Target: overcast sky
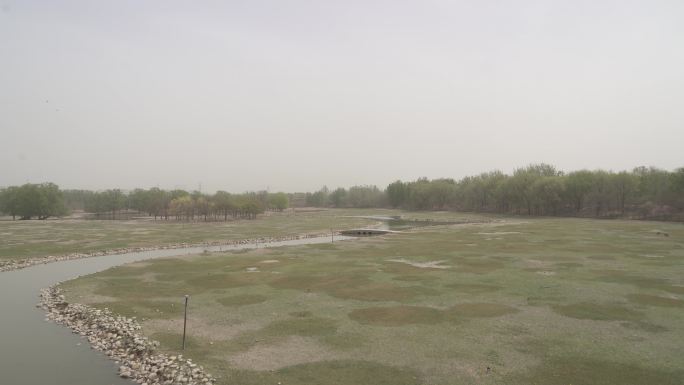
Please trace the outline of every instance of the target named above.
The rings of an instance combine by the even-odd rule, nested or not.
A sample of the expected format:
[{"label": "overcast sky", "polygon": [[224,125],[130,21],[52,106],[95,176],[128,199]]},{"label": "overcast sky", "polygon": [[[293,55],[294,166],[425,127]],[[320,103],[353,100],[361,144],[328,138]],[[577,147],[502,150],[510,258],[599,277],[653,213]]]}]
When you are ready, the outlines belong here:
[{"label": "overcast sky", "polygon": [[260,189],[295,191],[373,183],[382,187],[396,179],[459,177],[496,169],[507,172],[533,162],[546,162],[565,170],[596,168],[620,170],[648,164],[668,169],[684,166],[684,0],[428,1],[371,0],[117,1],[0,0],[0,186],[52,180],[64,188],[154,187],[214,190],[242,191]]}]

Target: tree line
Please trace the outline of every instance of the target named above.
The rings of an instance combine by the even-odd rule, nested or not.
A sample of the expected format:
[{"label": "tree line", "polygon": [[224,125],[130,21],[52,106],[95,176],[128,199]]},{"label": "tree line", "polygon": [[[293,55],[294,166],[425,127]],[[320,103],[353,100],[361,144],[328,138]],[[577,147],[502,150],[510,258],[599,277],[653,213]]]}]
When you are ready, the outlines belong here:
[{"label": "tree line", "polygon": [[45,219],[52,216],[62,216],[73,210],[79,210],[89,213],[100,219],[123,219],[129,217],[131,212],[147,215],[156,219],[195,220],[224,220],[240,218],[251,219],[266,211],[282,211],[289,207],[289,196],[284,193],[252,192],[240,194],[232,194],[221,190],[213,194],[206,194],[196,191],[190,192],[183,190],[165,190],[157,188],[145,189],[137,189],[127,192],[117,189],[110,189],[102,191],[78,190],[61,190],[53,182],[43,184],[26,184],[22,186],[13,186],[0,190],[0,212],[21,219]]},{"label": "tree line", "polygon": [[50,183],[43,183],[41,184],[25,184],[21,186],[12,186],[0,190],[0,212],[12,216],[14,220],[18,217],[25,220],[33,218],[44,219],[53,216],[62,216],[68,213],[64,201],[63,196],[57,185]]},{"label": "tree line", "polygon": [[339,188],[331,192],[325,187],[318,191],[306,194],[306,202],[313,206],[342,207],[388,207],[412,210],[444,210],[542,216],[570,216],[604,218],[619,217],[648,218],[668,220],[684,220],[684,167],[671,172],[653,167],[639,167],[629,171],[582,170],[565,173],[550,165],[541,163],[519,168],[509,175],[497,170],[456,180],[448,178],[432,179],[422,178],[407,182],[398,180],[388,185],[383,192],[375,186],[356,186],[349,189]]},{"label": "tree line", "polygon": [[541,163],[519,168],[510,174],[493,171],[456,180],[448,178],[432,179],[422,178],[406,182],[398,180],[381,189],[373,185],[338,188],[331,191],[326,186],[315,192],[286,194],[262,191],[234,194],[223,191],[207,194],[196,191],[149,189],[137,189],[127,192],[117,189],[101,191],[77,190],[60,190],[54,183],[32,184],[10,187],[0,190],[0,211],[15,218],[26,219],[65,215],[68,210],[82,210],[102,218],[116,219],[132,211],[167,220],[225,220],[237,218],[252,219],[267,210],[281,211],[291,206],[335,207],[340,208],[399,208],[411,210],[442,210],[544,216],[570,216],[604,218],[620,217],[671,220],[684,220],[684,168],[669,171],[653,167],[639,167],[629,171],[582,170],[565,173],[550,165]]},{"label": "tree line", "polygon": [[[224,220],[240,218],[253,219],[258,215],[268,210],[275,211],[282,211],[288,207],[289,203],[287,195],[283,193],[253,192],[238,194],[233,194],[223,191],[218,191],[214,194],[207,194],[196,191],[190,192],[183,190],[165,190],[157,188],[149,189],[135,189],[127,193],[114,189],[98,192],[78,190],[66,190],[65,195],[68,200],[82,204],[82,208],[85,212],[110,215],[113,220],[123,211],[131,210],[146,214],[156,219],[195,220]],[[70,199],[73,195],[79,198]]]}]

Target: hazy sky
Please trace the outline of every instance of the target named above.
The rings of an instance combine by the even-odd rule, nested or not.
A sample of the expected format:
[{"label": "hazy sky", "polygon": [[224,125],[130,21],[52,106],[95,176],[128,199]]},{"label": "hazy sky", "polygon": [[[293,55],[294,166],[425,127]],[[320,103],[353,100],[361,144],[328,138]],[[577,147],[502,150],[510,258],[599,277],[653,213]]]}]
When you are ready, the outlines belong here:
[{"label": "hazy sky", "polygon": [[255,0],[233,1],[66,1],[0,0],[0,186],[51,180],[64,188],[160,187],[235,191],[262,189],[296,191],[360,184],[384,185],[396,179],[459,177],[497,168],[507,172],[533,162],[547,162],[565,170],[584,168],[627,169],[644,164],[670,169],[684,166],[684,0],[504,1],[389,1]]}]

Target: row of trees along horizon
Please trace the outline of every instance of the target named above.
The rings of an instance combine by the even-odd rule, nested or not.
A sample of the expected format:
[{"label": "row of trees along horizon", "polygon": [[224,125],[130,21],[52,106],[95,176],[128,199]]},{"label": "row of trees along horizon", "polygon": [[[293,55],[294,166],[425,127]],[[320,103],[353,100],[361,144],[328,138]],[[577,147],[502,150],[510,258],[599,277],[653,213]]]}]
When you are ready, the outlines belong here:
[{"label": "row of trees along horizon", "polygon": [[126,219],[142,214],[159,219],[216,221],[241,218],[252,219],[266,211],[282,211],[290,207],[381,208],[398,208],[410,210],[441,210],[543,216],[568,216],[606,218],[625,217],[630,218],[670,220],[684,220],[684,168],[679,168],[672,172],[654,167],[639,167],[629,171],[582,170],[565,173],[550,165],[541,163],[517,169],[509,175],[497,170],[456,180],[447,178],[435,179],[420,178],[411,182],[395,181],[382,190],[373,185],[329,190],[326,186],[313,193],[271,193],[264,191],[233,194],[223,191],[212,194],[155,188],[126,191],[115,189],[100,191],[78,190],[61,190],[54,183],[28,184],[0,189],[0,212],[21,219],[57,217],[66,215],[71,211],[83,211],[98,219]]}]

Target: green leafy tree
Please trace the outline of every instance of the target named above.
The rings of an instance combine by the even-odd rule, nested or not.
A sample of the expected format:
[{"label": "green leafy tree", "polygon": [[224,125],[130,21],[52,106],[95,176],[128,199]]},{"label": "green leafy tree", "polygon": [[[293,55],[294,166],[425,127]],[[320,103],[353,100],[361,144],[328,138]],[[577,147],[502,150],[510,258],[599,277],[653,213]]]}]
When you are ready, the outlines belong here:
[{"label": "green leafy tree", "polygon": [[19,216],[19,201],[20,187],[16,186],[11,186],[1,191],[0,194],[0,211],[7,214],[12,216],[15,221],[18,214]]},{"label": "green leafy tree", "polygon": [[633,174],[625,171],[616,174],[612,174],[609,176],[612,186],[612,190],[615,194],[615,198],[620,214],[624,215],[625,213],[626,204],[628,200],[634,197],[637,191],[638,185],[637,177]]},{"label": "green leafy tree", "polygon": [[231,194],[225,191],[217,191],[214,196],[213,199],[215,209],[219,211],[219,213],[223,215],[224,221],[227,220],[228,215],[235,212],[236,207]]},{"label": "green leafy tree", "polygon": [[269,207],[278,211],[282,211],[289,207],[289,200],[288,195],[282,192],[277,193],[269,195],[268,200]]},{"label": "green leafy tree", "polygon": [[530,187],[530,189],[535,201],[536,215],[557,215],[560,206],[562,202],[562,198],[564,191],[564,182],[562,177],[558,176],[536,178]]},{"label": "green leafy tree", "polygon": [[339,188],[335,189],[332,193],[330,193],[329,199],[331,204],[336,208],[345,207],[346,203],[347,191],[345,188]]},{"label": "green leafy tree", "polygon": [[19,187],[10,187],[3,192],[3,204],[2,211],[7,213],[15,218],[18,216],[22,219],[27,220],[35,217],[42,220],[46,219],[52,216],[62,216],[68,214],[64,201],[63,195],[58,186],[52,183],[43,183],[41,184],[25,184]]},{"label": "green leafy tree", "polygon": [[329,192],[327,187],[323,186],[320,190],[313,193],[307,193],[306,200],[307,205],[314,207],[323,207],[327,206],[328,202],[328,198]]},{"label": "green leafy tree", "polygon": [[592,172],[587,170],[580,170],[568,174],[565,181],[566,189],[566,194],[576,214],[580,212],[583,209],[586,198],[593,188],[594,176]]},{"label": "green leafy tree", "polygon": [[409,190],[407,184],[399,180],[394,182],[387,186],[386,191],[387,198],[389,203],[391,207],[395,208],[400,207],[404,207],[408,202],[409,194]]}]

